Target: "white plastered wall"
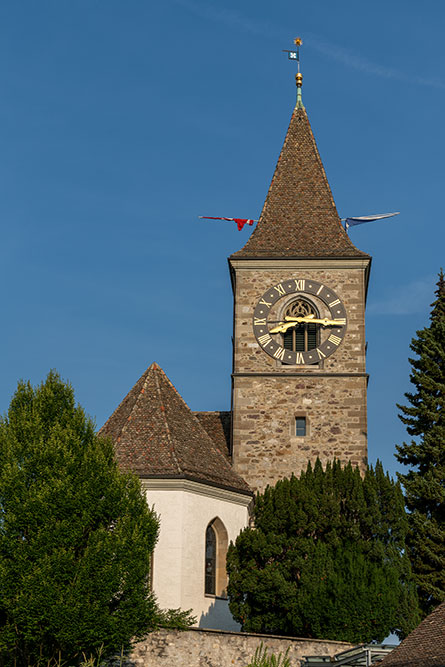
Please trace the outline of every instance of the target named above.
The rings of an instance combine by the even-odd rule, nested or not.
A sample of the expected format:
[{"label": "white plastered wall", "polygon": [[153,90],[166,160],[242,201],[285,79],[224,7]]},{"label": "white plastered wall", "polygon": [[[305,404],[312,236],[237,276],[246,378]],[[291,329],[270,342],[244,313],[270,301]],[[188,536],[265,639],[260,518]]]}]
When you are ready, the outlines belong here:
[{"label": "white plastered wall", "polygon": [[207,526],[215,517],[219,517],[227,530],[229,542],[234,541],[241,530],[248,525],[249,516],[248,507],[251,501],[250,496],[187,480],[165,480],[143,479],[142,483],[146,493],[148,504],[154,508],[160,520],[160,530],[158,542],[154,551],[153,570],[153,588],[161,608],[172,608],[191,609],[200,627],[228,630],[238,630],[239,626],[233,619],[228,608],[227,600],[204,594],[205,534]]}]

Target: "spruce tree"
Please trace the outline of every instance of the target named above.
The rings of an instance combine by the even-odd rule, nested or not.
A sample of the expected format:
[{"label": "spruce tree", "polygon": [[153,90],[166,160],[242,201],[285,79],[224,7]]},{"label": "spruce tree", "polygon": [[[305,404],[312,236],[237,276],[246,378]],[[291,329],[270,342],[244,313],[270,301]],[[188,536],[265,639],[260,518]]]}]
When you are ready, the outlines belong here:
[{"label": "spruce tree", "polygon": [[433,303],[429,326],[419,331],[410,346],[416,357],[409,359],[412,368],[410,378],[414,391],[405,394],[408,405],[398,405],[401,420],[405,425],[412,440],[397,447],[397,460],[411,468],[406,474],[398,475],[405,489],[406,505],[410,512],[408,543],[410,557],[418,588],[419,598],[423,613],[428,614],[436,605],[445,600],[445,278],[441,269],[437,284],[436,299]]},{"label": "spruce tree", "polygon": [[158,521],[153,511],[148,507],[138,479],[132,475],[120,471],[115,460],[111,441],[96,437],[93,423],[75,403],[72,388],[51,371],[45,382],[35,389],[28,383],[20,382],[6,416],[0,419],[0,665],[18,667],[34,665],[79,664],[85,655],[110,654],[164,621],[147,586],[150,557],[157,537]]},{"label": "spruce tree", "polygon": [[363,479],[357,469],[335,462],[323,468],[318,460],[313,469],[310,465],[298,478],[284,479],[257,496],[254,508],[254,527],[245,529],[229,549],[227,562],[229,577],[228,593],[231,612],[245,631],[359,642],[381,641],[392,631],[402,636],[415,627],[419,620],[416,592],[412,581],[409,561],[405,552],[407,521],[401,489],[384,472],[380,463],[368,470]]}]

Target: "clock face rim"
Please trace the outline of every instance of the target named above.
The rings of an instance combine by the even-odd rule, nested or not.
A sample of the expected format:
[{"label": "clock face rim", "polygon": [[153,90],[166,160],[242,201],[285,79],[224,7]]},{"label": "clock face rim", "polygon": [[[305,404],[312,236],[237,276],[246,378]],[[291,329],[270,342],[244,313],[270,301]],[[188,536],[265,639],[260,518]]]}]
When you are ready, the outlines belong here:
[{"label": "clock face rim", "polygon": [[[299,279],[291,278],[280,281],[268,288],[256,303],[253,315],[253,329],[256,340],[262,350],[272,358],[286,365],[299,366],[318,364],[337,350],[345,337],[347,326],[347,316],[345,306],[334,290],[323,283],[311,279],[303,278]],[[269,327],[267,321],[271,308],[282,299],[293,294],[316,298],[323,302],[329,311],[331,319],[339,319],[344,320],[344,325],[337,327],[329,327],[330,335],[321,343],[317,347],[305,352],[296,352],[286,349],[270,336]]]}]

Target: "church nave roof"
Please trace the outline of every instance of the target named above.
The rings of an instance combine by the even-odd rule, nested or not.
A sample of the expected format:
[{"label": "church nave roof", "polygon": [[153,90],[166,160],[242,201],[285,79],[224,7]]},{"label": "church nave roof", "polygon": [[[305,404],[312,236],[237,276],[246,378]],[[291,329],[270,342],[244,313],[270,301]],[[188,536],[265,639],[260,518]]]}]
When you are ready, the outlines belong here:
[{"label": "church nave roof", "polygon": [[[140,378],[100,430],[99,435],[111,437],[115,444],[117,458],[121,466],[145,478],[185,478],[241,492],[245,494],[252,494],[246,482],[234,472],[227,457],[213,441],[199,420],[192,412],[160,367],[154,362]],[[219,413],[198,413],[202,415],[214,415]],[[219,435],[221,442],[224,436]]]}]

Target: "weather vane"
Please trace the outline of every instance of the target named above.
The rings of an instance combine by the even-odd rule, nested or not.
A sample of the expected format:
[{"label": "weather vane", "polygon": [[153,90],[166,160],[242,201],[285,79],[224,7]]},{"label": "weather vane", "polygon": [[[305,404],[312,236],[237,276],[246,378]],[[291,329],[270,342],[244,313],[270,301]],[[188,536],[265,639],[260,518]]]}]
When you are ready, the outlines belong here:
[{"label": "weather vane", "polygon": [[300,71],[300,59],[299,48],[303,43],[301,37],[294,38],[294,42],[296,49],[294,50],[283,50],[283,52],[287,52],[289,60],[293,60],[297,62],[297,73],[295,76],[297,88],[297,108],[304,108],[303,106],[301,92],[303,77]]},{"label": "weather vane", "polygon": [[296,47],[296,50],[284,50],[282,51],[288,53],[288,58],[289,60],[293,60],[297,62],[297,72],[300,73],[300,65],[299,48],[302,44],[302,38],[298,37],[294,39],[294,43]]}]

